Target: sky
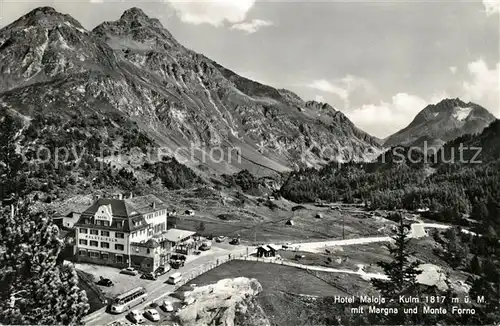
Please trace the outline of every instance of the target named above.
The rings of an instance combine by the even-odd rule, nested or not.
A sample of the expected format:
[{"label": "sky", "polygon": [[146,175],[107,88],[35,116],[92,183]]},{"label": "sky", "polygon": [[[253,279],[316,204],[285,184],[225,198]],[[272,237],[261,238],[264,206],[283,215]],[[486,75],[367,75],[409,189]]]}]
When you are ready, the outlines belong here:
[{"label": "sky", "polygon": [[454,1],[450,0],[434,1],[397,0],[383,1],[310,1],[200,0],[194,1],[172,0],[153,1],[71,0],[46,1],[0,0],[0,26],[4,26],[38,6],[50,6],[77,19],[88,30],[105,21],[117,20],[127,8],[138,7],[151,17],[158,18],[180,43],[212,59],[243,76],[274,87],[290,89],[304,99],[326,102],[345,113],[357,126],[375,136],[384,138],[409,124],[417,113],[429,104],[434,104],[447,97],[478,103],[500,118],[500,0]]}]

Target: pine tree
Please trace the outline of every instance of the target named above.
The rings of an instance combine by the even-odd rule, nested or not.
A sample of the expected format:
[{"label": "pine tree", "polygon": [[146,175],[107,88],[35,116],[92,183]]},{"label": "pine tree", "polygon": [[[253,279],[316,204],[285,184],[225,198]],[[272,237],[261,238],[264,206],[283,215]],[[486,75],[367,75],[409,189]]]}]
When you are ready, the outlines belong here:
[{"label": "pine tree", "polygon": [[22,158],[16,151],[16,147],[15,142],[17,133],[20,127],[18,121],[8,114],[7,113],[0,122],[0,200],[14,196],[19,194],[19,192],[22,188],[20,184],[22,182],[20,172],[22,168]]},{"label": "pine tree", "polygon": [[81,324],[81,319],[87,312],[89,308],[85,292],[78,288],[78,280],[74,267],[70,266],[61,267],[57,265],[57,258],[63,246],[62,240],[58,236],[58,229],[52,224],[52,220],[42,213],[35,214],[30,212],[28,208],[28,203],[24,202],[11,212],[5,207],[0,213],[0,241],[1,245],[0,264],[0,323],[7,324],[32,325],[36,324],[57,325]]},{"label": "pine tree", "polygon": [[387,245],[392,261],[388,262],[378,262],[377,264],[383,268],[385,274],[390,279],[386,280],[372,280],[372,284],[380,291],[382,295],[388,299],[396,298],[400,295],[410,294],[414,290],[416,282],[416,277],[422,272],[416,268],[420,265],[416,261],[412,262],[408,258],[414,253],[410,251],[409,242],[407,227],[400,215],[400,223],[396,234],[393,238],[394,244],[391,243]]},{"label": "pine tree", "polygon": [[470,272],[471,272],[476,275],[481,275],[482,273],[482,266],[481,261],[480,261],[478,256],[476,254],[472,259],[470,263]]},{"label": "pine tree", "polygon": [[415,261],[411,262],[409,258],[413,253],[410,249],[407,227],[404,223],[402,216],[398,213],[400,221],[397,232],[393,238],[394,244],[390,243],[387,245],[392,261],[386,262],[378,262],[378,265],[383,268],[385,274],[389,280],[372,279],[372,284],[381,294],[387,300],[394,300],[394,305],[401,308],[397,314],[382,317],[384,323],[399,324],[414,323],[413,316],[408,315],[403,313],[402,307],[398,304],[399,296],[415,296],[419,291],[416,277],[423,272],[417,269],[419,263]]}]

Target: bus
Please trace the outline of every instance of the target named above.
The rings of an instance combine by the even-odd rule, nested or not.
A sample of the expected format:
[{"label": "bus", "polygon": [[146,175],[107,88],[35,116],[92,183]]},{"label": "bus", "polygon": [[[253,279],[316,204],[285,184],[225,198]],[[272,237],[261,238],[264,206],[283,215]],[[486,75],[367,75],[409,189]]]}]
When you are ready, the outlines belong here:
[{"label": "bus", "polygon": [[146,301],[147,297],[147,292],[145,288],[141,287],[137,287],[122,294],[116,297],[113,301],[111,305],[110,309],[112,313],[121,313],[128,310],[142,302]]},{"label": "bus", "polygon": [[167,282],[171,284],[175,284],[182,280],[182,274],[178,272],[169,276],[168,280]]}]

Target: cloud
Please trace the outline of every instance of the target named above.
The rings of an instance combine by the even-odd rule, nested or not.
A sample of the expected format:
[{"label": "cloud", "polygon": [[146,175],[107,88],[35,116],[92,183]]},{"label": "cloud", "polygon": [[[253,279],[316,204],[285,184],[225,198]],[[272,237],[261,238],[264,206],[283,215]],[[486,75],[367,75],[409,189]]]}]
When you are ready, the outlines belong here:
[{"label": "cloud", "polygon": [[485,61],[481,59],[469,63],[467,67],[470,78],[470,81],[463,82],[464,99],[472,101],[484,106],[497,116],[500,116],[500,85],[499,81],[500,77],[500,62],[490,69]]},{"label": "cloud", "polygon": [[455,74],[457,70],[457,67],[453,66],[449,67],[449,68],[452,74]]},{"label": "cloud", "polygon": [[344,77],[333,81],[329,81],[325,79],[321,79],[315,80],[304,86],[326,93],[334,94],[340,98],[344,103],[344,109],[347,109],[350,105],[353,99],[361,99],[368,95],[370,97],[376,95],[378,93],[373,84],[364,78],[352,75],[347,75]]},{"label": "cloud", "polygon": [[273,24],[272,22],[258,19],[255,19],[250,22],[244,22],[232,25],[230,29],[235,29],[244,31],[248,33],[249,34],[254,33],[261,28],[264,27],[272,26]]},{"label": "cloud", "polygon": [[325,103],[325,99],[324,97],[320,95],[316,95],[315,100],[316,102]]},{"label": "cloud", "polygon": [[487,16],[494,15],[492,14],[499,13],[500,15],[500,1],[498,0],[482,0]]},{"label": "cloud", "polygon": [[324,79],[319,79],[321,80],[315,80],[311,83],[307,85],[307,87],[318,90],[324,92],[335,94],[340,97],[344,101],[348,99],[348,91],[345,87],[341,86],[335,85]]},{"label": "cloud", "polygon": [[382,101],[378,104],[366,104],[351,111],[344,112],[357,126],[371,134],[382,138],[386,137],[409,124],[418,113],[429,104],[434,104],[440,101],[444,98],[448,97],[446,93],[437,94],[428,101],[420,97],[406,93],[398,93],[392,97],[391,102],[386,102]]},{"label": "cloud", "polygon": [[216,1],[210,0],[199,0],[195,1],[189,0],[163,0],[168,3],[169,3],[176,12],[180,19],[184,22],[198,25],[199,24],[207,23],[217,27],[222,25],[224,22],[237,23],[244,21],[248,12],[255,5],[255,0],[220,0]]}]

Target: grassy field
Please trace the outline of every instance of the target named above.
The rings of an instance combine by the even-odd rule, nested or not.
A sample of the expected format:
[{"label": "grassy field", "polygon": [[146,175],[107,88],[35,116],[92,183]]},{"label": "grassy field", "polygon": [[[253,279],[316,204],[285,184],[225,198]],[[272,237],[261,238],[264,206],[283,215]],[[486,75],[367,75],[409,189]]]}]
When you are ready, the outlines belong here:
[{"label": "grassy field", "polygon": [[212,284],[222,279],[241,277],[256,278],[261,284],[265,292],[281,292],[305,295],[320,296],[347,295],[347,294],[304,270],[293,267],[252,261],[246,261],[234,260],[217,267],[206,273],[201,275],[190,282],[186,285],[194,284],[201,285]]},{"label": "grassy field", "polygon": [[[239,234],[243,241],[254,243],[281,243],[299,241],[311,241],[325,239],[341,239],[343,231],[345,236],[351,238],[356,237],[384,235],[378,230],[387,223],[370,218],[370,214],[355,207],[344,207],[340,210],[331,210],[327,207],[318,207],[308,204],[303,205],[305,209],[291,211],[296,204],[283,199],[273,200],[270,208],[267,199],[245,195],[237,195],[204,188],[197,190],[185,191],[185,190],[169,192],[161,197],[181,213],[190,208],[195,211],[195,216],[184,216],[180,213],[177,219],[177,228],[197,231],[201,221],[205,227],[202,233],[208,235],[235,237]],[[289,218],[295,222],[293,226],[284,225]],[[322,218],[315,218],[319,212]]]},{"label": "grassy field", "polygon": [[[263,290],[256,298],[273,326],[289,326],[318,325],[317,320],[333,307],[325,308],[322,302],[324,297],[337,295],[346,296],[350,293],[374,294],[369,282],[365,281],[358,276],[345,274],[334,274],[319,272],[310,272],[292,267],[266,263],[234,260],[222,265],[206,273],[191,281],[188,285],[194,284],[203,285],[212,284],[222,279],[228,278],[243,277],[255,278],[261,283]],[[338,305],[332,308],[342,310],[344,305]],[[339,287],[348,289],[349,293],[343,291]]]}]

